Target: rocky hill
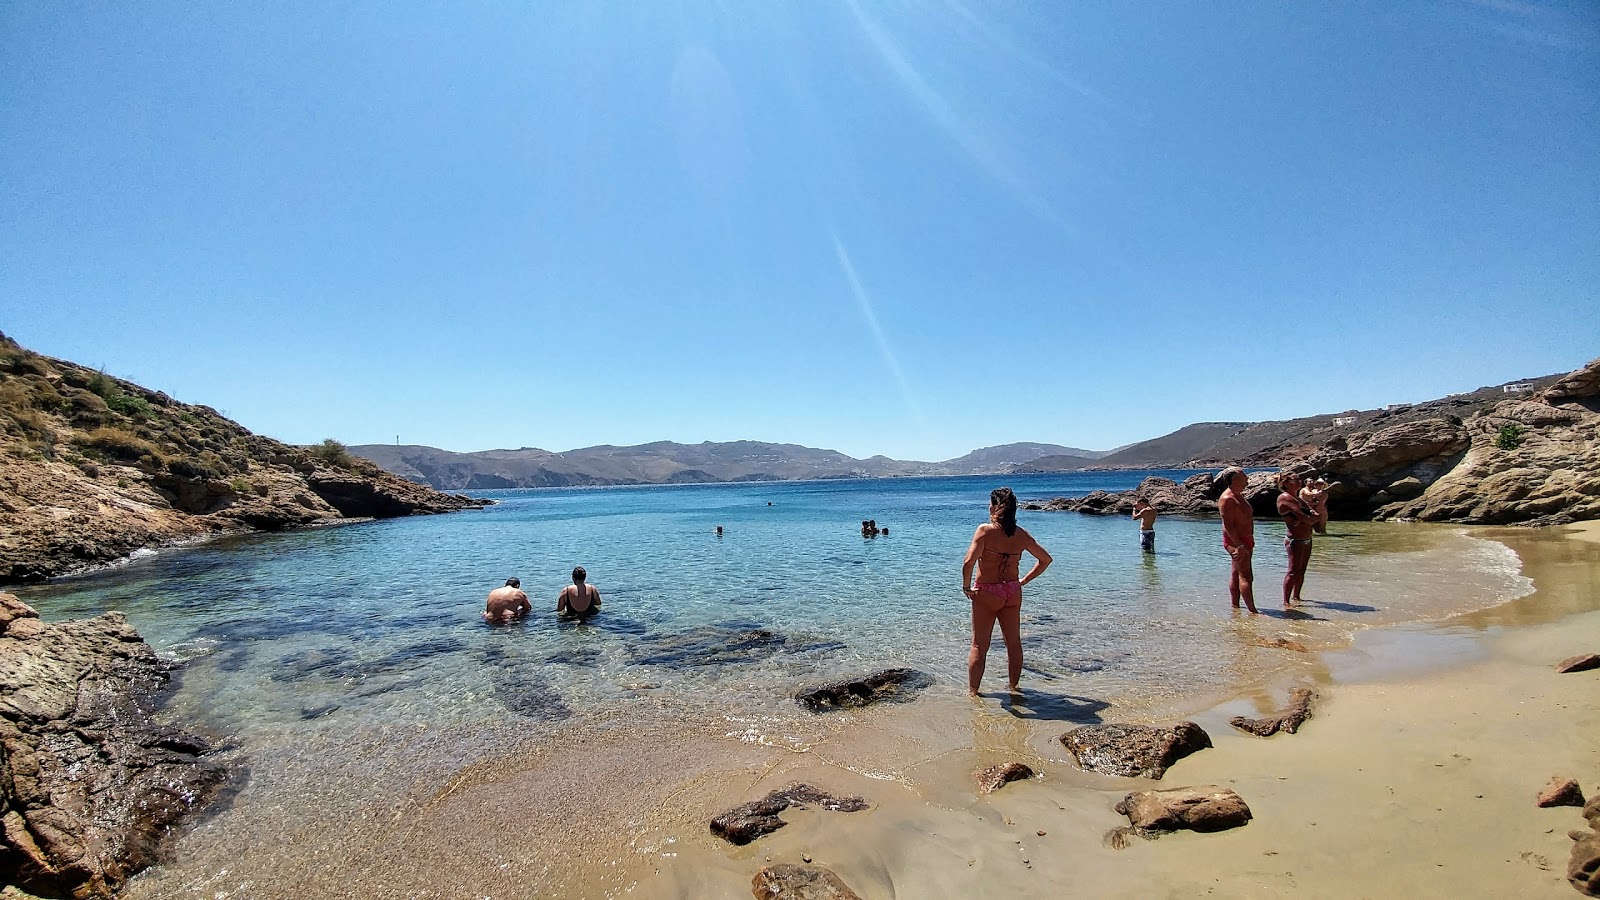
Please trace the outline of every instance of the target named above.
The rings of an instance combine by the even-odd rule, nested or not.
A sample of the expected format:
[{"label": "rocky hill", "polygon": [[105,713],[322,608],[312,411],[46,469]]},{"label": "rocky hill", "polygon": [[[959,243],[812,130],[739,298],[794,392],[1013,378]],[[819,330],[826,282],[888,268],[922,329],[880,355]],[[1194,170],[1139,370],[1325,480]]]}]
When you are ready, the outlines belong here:
[{"label": "rocky hill", "polygon": [[1017,466],[1050,454],[1073,454],[1090,462],[1100,453],[1052,444],[1020,443],[984,448],[944,462],[898,461],[881,455],[859,460],[837,451],[786,444],[744,441],[686,445],[665,441],[633,446],[604,445],[560,452],[531,448],[460,453],[418,445],[356,445],[349,450],[399,476],[443,490],[471,490],[557,486],[746,481],[1011,473]]},{"label": "rocky hill", "polygon": [[189,404],[82,366],[33,353],[0,334],[0,583],[38,580],[112,561],[137,549],[218,532],[280,529],[346,518],[387,517],[481,507],[482,501],[445,494],[391,475],[331,441],[311,448],[292,446],[252,433],[208,407]]},{"label": "rocky hill", "polygon": [[1416,404],[1394,404],[1381,409],[1350,410],[1287,420],[1248,422],[1195,423],[1171,433],[1121,449],[1098,460],[1097,466],[1119,468],[1200,468],[1229,465],[1271,466],[1280,464],[1285,458],[1303,458],[1337,437],[1378,430],[1395,425],[1439,418],[1462,420],[1486,411],[1511,397],[1530,397],[1564,377],[1556,374],[1482,388]]},{"label": "rocky hill", "polygon": [[[1565,376],[1537,380],[1544,388],[1536,393],[1519,392],[1488,405],[1469,395],[1417,406],[1396,415],[1372,415],[1364,428],[1334,434],[1318,446],[1286,441],[1273,453],[1263,450],[1242,461],[1330,478],[1329,511],[1336,517],[1458,522],[1470,524],[1555,524],[1600,518],[1600,359]],[[1203,513],[1214,511],[1218,491],[1209,472],[1179,483],[1150,477],[1136,489],[1114,494],[1103,492],[1033,504],[1032,508],[1066,510],[1097,514],[1127,514],[1135,497],[1145,497],[1164,512]],[[1260,515],[1274,516],[1272,472],[1252,472],[1247,497]],[[1476,410],[1464,418],[1452,413],[1469,409]]]}]

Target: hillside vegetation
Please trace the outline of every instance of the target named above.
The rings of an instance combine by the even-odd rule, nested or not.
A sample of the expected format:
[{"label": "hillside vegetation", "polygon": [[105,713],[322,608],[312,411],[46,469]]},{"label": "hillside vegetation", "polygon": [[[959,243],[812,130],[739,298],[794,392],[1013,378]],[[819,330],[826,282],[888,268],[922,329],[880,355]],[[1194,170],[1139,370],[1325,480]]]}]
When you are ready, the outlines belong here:
[{"label": "hillside vegetation", "polygon": [[35,580],[114,560],[140,548],[215,532],[277,529],[348,517],[382,517],[454,510],[482,504],[469,498],[449,496],[392,476],[331,440],[309,448],[292,446],[253,433],[206,406],[193,405],[85,367],[37,354],[0,335],[0,583]]}]

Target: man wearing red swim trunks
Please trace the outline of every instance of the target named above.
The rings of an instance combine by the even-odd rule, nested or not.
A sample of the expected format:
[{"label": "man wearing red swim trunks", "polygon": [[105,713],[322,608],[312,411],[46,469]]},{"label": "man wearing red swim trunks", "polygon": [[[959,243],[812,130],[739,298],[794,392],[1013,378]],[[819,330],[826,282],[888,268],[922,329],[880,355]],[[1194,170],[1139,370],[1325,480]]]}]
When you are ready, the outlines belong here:
[{"label": "man wearing red swim trunks", "polygon": [[1317,513],[1298,495],[1303,484],[1298,476],[1289,472],[1283,472],[1277,477],[1281,492],[1277,499],[1277,511],[1284,520],[1289,533],[1285,541],[1288,565],[1283,584],[1283,604],[1286,609],[1301,602],[1301,591],[1311,553],[1313,531],[1318,521]]},{"label": "man wearing red swim trunks", "polygon": [[1227,485],[1217,504],[1223,526],[1223,544],[1232,561],[1229,589],[1232,607],[1239,608],[1241,599],[1251,614],[1257,613],[1253,598],[1253,570],[1252,559],[1254,546],[1253,517],[1249,503],[1242,497],[1247,485],[1247,477],[1241,468],[1229,467],[1217,475],[1217,482]]}]

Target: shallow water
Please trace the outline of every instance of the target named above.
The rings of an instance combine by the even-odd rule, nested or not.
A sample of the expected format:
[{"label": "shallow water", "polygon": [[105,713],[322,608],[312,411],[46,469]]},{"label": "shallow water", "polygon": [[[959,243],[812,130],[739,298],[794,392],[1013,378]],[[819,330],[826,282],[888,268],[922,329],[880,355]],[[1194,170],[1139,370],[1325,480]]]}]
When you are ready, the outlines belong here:
[{"label": "shallow water", "polygon": [[[909,666],[934,675],[934,693],[963,692],[970,606],[960,592],[960,560],[997,478],[944,478],[493,492],[500,504],[481,511],[241,538],[148,555],[106,572],[17,591],[52,621],[120,608],[160,654],[189,661],[166,715],[218,736],[252,775],[225,819],[235,842],[277,847],[302,870],[315,862],[288,848],[315,844],[321,809],[346,809],[363,817],[402,816],[435,794],[466,762],[579,727],[628,728],[646,720],[713,724],[742,741],[798,745],[808,718],[789,697],[797,686],[889,666]],[[1123,518],[1023,511],[1018,519],[1056,557],[1054,567],[1024,592],[1025,684],[1051,694],[1067,716],[1113,708],[1130,715],[1224,694],[1272,662],[1259,643],[1281,637],[1314,649],[1343,646],[1357,629],[1437,619],[1499,604],[1531,589],[1507,547],[1441,527],[1336,522],[1314,548],[1303,608],[1286,617],[1279,608],[1282,524],[1257,523],[1257,618],[1230,612],[1225,591],[1228,565],[1216,519],[1162,518],[1154,556],[1139,553],[1136,524]],[[1133,487],[1147,472],[1113,472],[1008,478],[1022,499],[1040,499]],[[550,611],[574,564],[583,564],[606,600],[604,611],[589,625],[556,623]],[[485,593],[511,575],[519,575],[536,608],[528,622],[493,628],[478,619]],[[186,891],[222,897],[227,876],[213,859],[183,874]],[[996,633],[986,685],[1003,687],[1004,649]],[[890,534],[863,539],[858,525],[870,517]]]}]

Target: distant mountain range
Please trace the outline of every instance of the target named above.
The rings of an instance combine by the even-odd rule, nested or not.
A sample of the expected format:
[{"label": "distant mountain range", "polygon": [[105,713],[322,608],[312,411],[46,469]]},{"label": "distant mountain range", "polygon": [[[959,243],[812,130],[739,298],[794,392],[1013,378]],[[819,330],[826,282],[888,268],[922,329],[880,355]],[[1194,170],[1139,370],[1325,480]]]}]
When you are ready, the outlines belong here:
[{"label": "distant mountain range", "polygon": [[1230,464],[1269,465],[1301,455],[1335,437],[1425,418],[1464,418],[1494,405],[1523,385],[1534,391],[1560,380],[1559,374],[1473,390],[1418,404],[1395,404],[1383,409],[1345,411],[1282,421],[1194,423],[1162,436],[1106,452],[1052,444],[1025,442],[983,448],[943,462],[901,461],[879,455],[860,460],[832,450],[754,441],[692,444],[660,442],[631,446],[604,445],[561,452],[530,448],[461,453],[416,445],[369,444],[350,447],[350,451],[401,477],[445,491],[558,486],[757,481],[905,476],[1042,473],[1097,469],[1210,467]]}]

